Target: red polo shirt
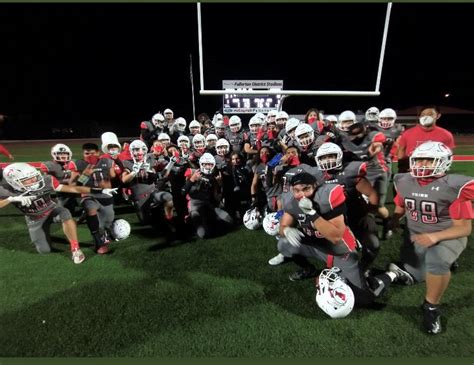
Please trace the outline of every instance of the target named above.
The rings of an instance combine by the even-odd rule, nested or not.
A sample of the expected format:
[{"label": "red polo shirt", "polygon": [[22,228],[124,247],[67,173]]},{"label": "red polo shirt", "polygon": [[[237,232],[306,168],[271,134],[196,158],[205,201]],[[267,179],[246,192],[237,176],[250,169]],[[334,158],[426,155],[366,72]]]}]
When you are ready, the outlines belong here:
[{"label": "red polo shirt", "polygon": [[455,147],[453,135],[447,130],[443,128],[436,126],[430,130],[423,129],[421,125],[416,125],[415,127],[408,129],[402,134],[399,142],[399,146],[405,148],[405,156],[410,156],[415,148],[421,144],[425,142],[430,141],[441,142],[451,149]]}]

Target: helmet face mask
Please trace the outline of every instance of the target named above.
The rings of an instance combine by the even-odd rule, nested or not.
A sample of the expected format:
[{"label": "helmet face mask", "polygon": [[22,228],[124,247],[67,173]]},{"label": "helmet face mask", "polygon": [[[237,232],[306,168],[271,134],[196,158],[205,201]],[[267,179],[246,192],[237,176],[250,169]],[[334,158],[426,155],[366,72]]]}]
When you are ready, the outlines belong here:
[{"label": "helmet face mask", "polygon": [[132,158],[135,163],[140,162],[144,162],[148,149],[144,142],[140,140],[135,140],[130,143],[129,148]]},{"label": "helmet face mask", "polygon": [[203,174],[209,175],[212,174],[216,164],[215,159],[210,153],[204,153],[199,160],[200,170]]},{"label": "helmet face mask", "polygon": [[158,141],[162,144],[164,148],[166,148],[170,145],[171,141],[169,135],[165,133],[161,133],[158,137]]},{"label": "helmet face mask", "polygon": [[53,146],[51,150],[51,154],[54,160],[58,162],[67,162],[71,161],[72,156],[72,152],[68,146],[63,144],[57,144]]},{"label": "helmet face mask", "polygon": [[180,147],[182,149],[189,149],[190,147],[190,141],[188,137],[186,136],[180,136],[177,141],[178,147]]},{"label": "helmet face mask", "polygon": [[353,291],[339,274],[341,270],[336,267],[329,269],[324,269],[319,276],[318,279],[316,298],[316,302],[321,309],[332,318],[343,318],[350,314],[354,306],[355,298]]},{"label": "helmet face mask", "polygon": [[231,116],[229,120],[229,127],[232,133],[238,133],[240,130],[242,126],[242,123],[240,117],[233,115],[235,116]]},{"label": "helmet face mask", "polygon": [[44,188],[45,184],[44,179],[41,173],[32,166],[26,163],[14,163],[7,166],[3,171],[3,176],[6,182],[14,189],[18,191],[25,192],[32,192],[40,190]]},{"label": "helmet face mask", "polygon": [[444,176],[451,166],[453,157],[452,152],[447,146],[440,142],[435,142],[429,141],[422,144],[415,149],[410,157],[410,172],[413,177],[418,178],[427,178],[432,177],[436,178]]},{"label": "helmet face mask", "polygon": [[224,157],[229,153],[230,149],[230,145],[228,141],[224,139],[219,139],[216,143],[216,151],[218,156]]},{"label": "helmet face mask", "polygon": [[156,127],[163,128],[165,119],[163,115],[159,113],[156,113],[152,118],[152,124]]},{"label": "helmet face mask", "polygon": [[322,171],[328,171],[341,168],[343,160],[343,154],[341,148],[337,145],[331,142],[327,142],[323,144],[318,150],[315,158],[318,168]]},{"label": "helmet face mask", "polygon": [[206,138],[206,147],[209,148],[214,148],[216,145],[218,139],[216,135],[214,134],[209,134]]},{"label": "helmet face mask", "polygon": [[200,134],[196,134],[193,138],[192,141],[193,147],[198,151],[203,151],[205,148],[206,141],[204,136]]},{"label": "helmet face mask", "polygon": [[376,107],[372,107],[368,109],[365,114],[365,119],[370,122],[377,122],[379,118],[379,109]]},{"label": "helmet face mask", "polygon": [[262,225],[262,220],[259,212],[257,208],[253,208],[246,211],[243,218],[243,223],[246,228],[250,230],[255,230],[261,227]]},{"label": "helmet face mask", "polygon": [[313,128],[309,125],[304,123],[305,124],[301,124],[296,128],[295,133],[295,138],[299,144],[303,147],[307,147],[311,145],[313,143],[314,139],[314,132]]}]

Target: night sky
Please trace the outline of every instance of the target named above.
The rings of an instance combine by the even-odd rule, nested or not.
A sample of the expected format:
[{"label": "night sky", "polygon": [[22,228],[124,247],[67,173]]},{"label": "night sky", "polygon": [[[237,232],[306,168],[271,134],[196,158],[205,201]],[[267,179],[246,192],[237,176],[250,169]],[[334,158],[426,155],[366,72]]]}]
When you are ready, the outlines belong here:
[{"label": "night sky", "polygon": [[[189,121],[193,118],[189,67],[189,58],[192,53],[197,113],[206,112],[210,115],[222,107],[222,96],[198,96],[199,76],[196,4],[125,4],[0,4],[0,29],[2,49],[0,59],[0,112],[10,116],[10,135],[15,136],[14,127],[25,123],[33,129],[57,124],[71,126],[85,125],[96,120],[100,126],[112,125],[120,129],[120,134],[138,130],[139,121],[148,119],[156,112],[169,107]],[[285,89],[374,90],[387,4],[204,4],[202,6],[205,89],[220,89],[222,79],[284,79]],[[470,51],[472,47],[474,4],[393,4],[380,97],[288,97],[283,108],[291,114],[304,114],[309,107],[317,107],[331,113],[338,113],[345,109],[364,110],[371,105],[400,109],[421,104],[444,104],[471,109],[474,92],[474,75]]]}]

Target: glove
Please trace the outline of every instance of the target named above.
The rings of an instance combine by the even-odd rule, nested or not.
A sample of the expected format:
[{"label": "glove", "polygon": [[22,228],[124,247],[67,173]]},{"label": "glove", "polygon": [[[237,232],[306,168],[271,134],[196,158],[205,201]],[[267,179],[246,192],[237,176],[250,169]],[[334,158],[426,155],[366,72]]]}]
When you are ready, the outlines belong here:
[{"label": "glove", "polygon": [[14,202],[22,204],[20,205],[22,206],[30,206],[31,204],[31,200],[35,198],[32,196],[15,196],[13,197],[8,197],[7,199],[10,203],[14,203]]},{"label": "glove", "polygon": [[303,211],[303,213],[309,217],[312,223],[313,222],[320,216],[317,211],[313,208],[313,201],[306,197],[301,199],[298,203],[299,208]]},{"label": "glove", "polygon": [[132,171],[133,173],[138,174],[138,173],[142,167],[142,163],[140,162],[136,162],[138,163],[134,163]]},{"label": "glove", "polygon": [[142,169],[146,171],[150,171],[150,164],[148,163],[142,163],[141,168]]},{"label": "glove", "polygon": [[117,194],[117,189],[119,188],[104,188],[103,190],[102,188],[102,193],[108,195],[112,197],[114,195],[112,194]]},{"label": "glove", "polygon": [[301,237],[304,237],[303,233],[296,228],[292,227],[285,227],[283,231],[285,237],[288,241],[293,247],[297,248],[301,247]]}]

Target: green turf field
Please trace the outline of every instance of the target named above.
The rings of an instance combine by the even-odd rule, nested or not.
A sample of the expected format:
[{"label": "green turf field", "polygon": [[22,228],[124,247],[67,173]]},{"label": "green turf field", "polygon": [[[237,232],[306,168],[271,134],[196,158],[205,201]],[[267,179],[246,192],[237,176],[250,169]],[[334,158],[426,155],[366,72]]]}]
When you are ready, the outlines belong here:
[{"label": "green turf field", "polygon": [[[314,301],[315,291],[312,281],[290,282],[287,276],[297,268],[291,263],[276,267],[269,266],[266,261],[276,253],[276,240],[261,231],[249,231],[243,228],[221,238],[168,244],[149,228],[139,226],[135,216],[127,206],[117,208],[118,216],[130,221],[133,231],[132,236],[125,241],[111,244],[114,252],[106,256],[95,255],[91,249],[92,241],[85,225],[79,225],[80,240],[87,258],[82,265],[74,265],[69,257],[68,246],[59,225],[52,225],[53,246],[60,252],[40,256],[30,244],[23,217],[12,206],[0,210],[0,357],[237,357],[241,358],[344,357],[474,357],[474,241],[471,237],[468,247],[459,260],[460,265],[443,300],[444,327],[447,331],[437,336],[425,335],[421,330],[421,311],[419,307],[423,299],[424,288],[422,284],[411,287],[394,286],[379,302],[386,306],[381,310],[357,309],[343,320],[332,320],[319,309]],[[9,148],[19,161],[37,161],[49,158],[49,144],[31,144]],[[400,237],[399,233],[392,239],[384,242],[375,266],[380,268],[397,259]],[[453,171],[474,176],[474,164],[469,161],[454,164]],[[71,145],[77,158],[80,142]]]}]

